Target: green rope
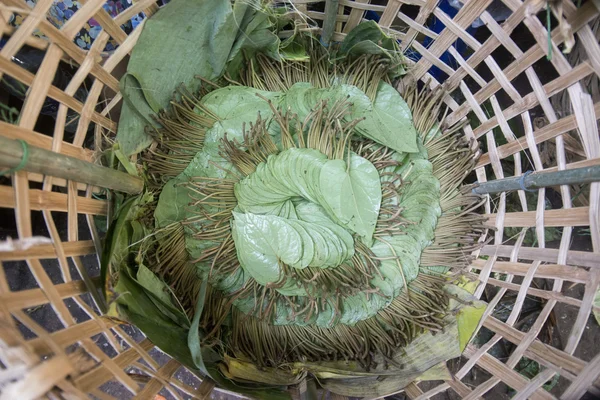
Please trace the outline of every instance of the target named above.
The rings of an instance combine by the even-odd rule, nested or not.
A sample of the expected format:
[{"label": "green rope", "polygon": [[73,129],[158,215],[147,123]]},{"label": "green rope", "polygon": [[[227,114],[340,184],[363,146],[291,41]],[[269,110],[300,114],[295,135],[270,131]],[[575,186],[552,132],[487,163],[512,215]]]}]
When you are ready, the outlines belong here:
[{"label": "green rope", "polygon": [[19,171],[24,168],[28,161],[29,155],[29,147],[27,142],[21,139],[17,139],[21,144],[23,151],[23,153],[22,158],[20,162],[16,167],[0,172],[1,175],[7,175],[12,174]]}]

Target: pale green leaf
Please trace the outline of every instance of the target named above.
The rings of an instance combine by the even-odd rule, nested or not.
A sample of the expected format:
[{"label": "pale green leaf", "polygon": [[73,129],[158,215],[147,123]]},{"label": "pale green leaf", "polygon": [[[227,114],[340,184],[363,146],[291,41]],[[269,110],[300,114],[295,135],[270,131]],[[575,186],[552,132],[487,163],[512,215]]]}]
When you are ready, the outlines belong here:
[{"label": "pale green leaf", "polygon": [[[226,133],[230,140],[235,139],[239,141],[243,140],[243,128],[250,129],[249,123],[255,123],[259,114],[263,120],[268,119],[272,116],[272,111],[267,101],[259,96],[278,104],[281,93],[264,91],[252,88],[239,86],[228,86],[214,91],[203,97],[202,101],[203,105],[219,117],[219,121],[214,126],[212,135],[218,137],[219,140]],[[208,143],[215,142],[215,138],[207,137]]]},{"label": "pale green leaf", "polygon": [[418,151],[417,142],[417,133],[412,120],[412,115],[408,106],[397,91],[387,83],[380,82],[373,104],[368,98],[356,96],[351,98],[354,104],[351,116],[354,118],[366,118],[356,126],[357,131],[364,136],[369,138],[398,152],[403,152],[410,153]]},{"label": "pale green leaf", "polygon": [[387,83],[380,82],[374,101],[372,102],[367,95],[355,86],[343,84],[334,85],[329,88],[313,88],[307,83],[298,83],[291,87],[280,102],[284,108],[288,107],[297,114],[300,120],[304,120],[310,111],[321,101],[326,101],[330,105],[340,101],[348,101],[352,104],[349,115],[344,118],[348,120],[363,119],[355,128],[358,133],[398,152],[414,153],[419,151],[417,144],[417,133],[412,120],[412,114],[408,106],[397,91]]},{"label": "pale green leaf", "polygon": [[343,160],[330,160],[322,168],[319,182],[324,200],[335,216],[350,229],[362,237],[365,243],[370,245],[377,221],[381,200],[381,185],[377,169],[368,161],[352,152],[348,164]]},{"label": "pale green leaf", "polygon": [[448,380],[452,380],[453,378],[447,366],[446,362],[442,362],[432,367],[416,378],[416,381],[433,381]]}]

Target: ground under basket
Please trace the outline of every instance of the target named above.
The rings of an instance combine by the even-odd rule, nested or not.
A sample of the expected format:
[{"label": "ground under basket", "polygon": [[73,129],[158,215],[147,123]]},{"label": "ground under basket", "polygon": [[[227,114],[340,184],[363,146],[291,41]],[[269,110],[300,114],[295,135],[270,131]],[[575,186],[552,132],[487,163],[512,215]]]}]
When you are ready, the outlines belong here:
[{"label": "ground under basket", "polygon": [[[397,398],[462,398],[571,399],[600,397],[600,328],[593,313],[600,313],[600,303],[594,300],[600,284],[600,183],[577,172],[585,166],[592,175],[600,164],[600,144],[597,121],[600,116],[600,1],[468,0],[463,3],[432,0],[375,1],[365,0],[294,0],[295,8],[312,18],[334,40],[339,40],[363,19],[376,20],[387,33],[397,38],[413,66],[400,85],[444,85],[449,123],[465,120],[464,135],[479,142],[482,153],[474,170],[483,192],[492,190],[485,182],[515,177],[511,182],[494,182],[498,190],[488,195],[484,208],[490,226],[489,241],[474,256],[470,273],[482,282],[475,294],[489,303],[480,332],[461,357],[448,363],[453,379],[410,383]],[[208,380],[201,382],[176,361],[163,354],[137,330],[98,315],[98,254],[101,250],[98,217],[109,214],[108,203],[99,188],[136,192],[139,181],[95,165],[95,147],[115,134],[122,100],[118,80],[143,27],[143,21],[128,34],[122,25],[141,12],[149,17],[158,10],[155,0],[138,0],[113,18],[98,0],[80,1],[79,9],[60,28],[51,22],[52,0],[0,0],[0,27],[4,44],[0,51],[0,75],[13,89],[0,99],[3,104],[10,100],[0,122],[0,165],[12,168],[1,177],[0,196],[0,399],[57,398],[206,398],[232,395]],[[92,18],[101,28],[89,50],[83,50],[74,39]],[[25,49],[36,49],[41,62],[33,68],[18,62],[18,54]],[[21,166],[25,148],[30,162]],[[105,52],[109,40],[117,49]],[[541,182],[539,172],[551,173]],[[569,55],[562,52],[575,44]]]}]

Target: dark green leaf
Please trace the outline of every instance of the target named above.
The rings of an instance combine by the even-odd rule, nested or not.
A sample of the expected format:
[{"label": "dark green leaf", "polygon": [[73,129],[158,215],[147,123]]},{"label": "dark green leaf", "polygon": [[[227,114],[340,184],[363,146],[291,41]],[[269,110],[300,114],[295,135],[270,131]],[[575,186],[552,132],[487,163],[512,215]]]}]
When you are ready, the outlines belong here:
[{"label": "dark green leaf", "polygon": [[107,234],[104,240],[104,245],[101,260],[101,286],[105,292],[107,286],[107,282],[109,271],[113,268],[117,268],[128,253],[127,248],[130,242],[130,237],[132,233],[130,226],[127,222],[131,208],[137,199],[135,197],[129,199],[122,205],[119,216],[110,226]]},{"label": "dark green leaf", "polygon": [[145,289],[146,293],[160,311],[180,326],[186,327],[190,325],[190,322],[181,305],[176,302],[176,299],[169,286],[159,278],[155,274],[142,264],[138,265],[137,282]]},{"label": "dark green leaf", "polygon": [[147,126],[159,127],[156,122],[150,117],[154,112],[147,103],[138,80],[131,74],[127,73],[122,78],[120,82],[121,93],[124,99],[117,132],[116,140],[124,154],[128,156],[138,153],[152,143],[152,137],[144,132]]},{"label": "dark green leaf", "polygon": [[131,221],[137,220],[148,202],[152,201],[153,195],[149,193],[145,193],[126,200],[119,208],[117,217],[110,226],[104,241],[104,245],[101,260],[101,284],[106,296],[108,274],[117,273],[121,265],[126,265],[131,257],[139,248],[139,242],[132,240],[137,229],[139,233],[139,227],[133,228]]},{"label": "dark green leaf", "polygon": [[194,315],[187,339],[187,343],[195,366],[199,370],[206,376],[211,376],[206,367],[203,358],[203,353],[201,344],[202,336],[200,334],[199,322],[203,311],[207,287],[207,280],[204,280],[201,285],[196,306]]},{"label": "dark green leaf", "polygon": [[339,50],[339,55],[358,54],[365,54],[360,52],[356,53],[356,47],[368,42],[380,49],[380,52],[390,51],[395,49],[395,45],[394,40],[387,36],[381,29],[377,22],[373,21],[367,21],[360,24],[350,31],[341,44]]}]

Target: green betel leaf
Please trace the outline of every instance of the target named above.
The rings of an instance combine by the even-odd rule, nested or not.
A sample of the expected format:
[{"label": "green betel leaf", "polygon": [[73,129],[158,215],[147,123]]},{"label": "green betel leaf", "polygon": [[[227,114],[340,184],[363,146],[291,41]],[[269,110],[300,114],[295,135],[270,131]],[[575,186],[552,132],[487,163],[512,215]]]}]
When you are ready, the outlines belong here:
[{"label": "green betel leaf", "polygon": [[378,217],[381,200],[381,185],[377,169],[369,161],[351,152],[349,163],[342,160],[329,160],[321,170],[320,179],[321,192],[323,197],[335,216],[350,229],[362,237],[367,245],[371,243]]},{"label": "green betel leaf", "polygon": [[392,66],[387,75],[392,79],[402,76],[406,73],[404,57],[400,50],[396,40],[383,32],[378,24],[374,21],[366,21],[355,27],[344,39],[335,55],[335,61],[339,62],[348,59],[352,60],[361,55],[380,55],[391,60]]},{"label": "green betel leaf", "polygon": [[359,133],[398,152],[402,152],[411,153],[419,151],[417,144],[417,133],[412,121],[412,115],[408,106],[397,91],[387,83],[381,82],[378,88],[375,100],[372,104],[366,96],[362,97],[351,97],[349,100],[353,101],[354,105],[352,113],[352,118],[365,118],[365,120],[359,123],[356,128]]},{"label": "green betel leaf", "polygon": [[319,102],[324,101],[330,104],[346,100],[352,104],[349,116],[345,117],[346,120],[363,119],[356,127],[356,132],[398,152],[407,153],[414,153],[419,151],[417,144],[417,133],[412,120],[412,114],[408,106],[397,91],[389,84],[381,82],[378,87],[375,99],[372,103],[367,95],[355,86],[343,84],[338,84],[328,88],[315,88],[306,83],[299,83],[292,86],[284,95],[280,103],[286,110],[288,106],[302,121]]},{"label": "green betel leaf", "polygon": [[308,266],[324,268],[337,266],[344,261],[352,257],[354,253],[353,241],[351,235],[331,221],[323,214],[319,220],[303,221],[301,216],[296,220],[290,220],[274,215],[258,215],[249,213],[245,214],[234,212],[233,231],[233,236],[241,265],[247,271],[262,285],[279,281],[283,277],[280,262],[295,268],[304,268]]},{"label": "green betel leaf", "polygon": [[[242,21],[239,25],[238,35],[230,54],[226,69],[227,73],[236,80],[247,59],[253,59],[256,54],[260,52],[266,54],[275,59],[279,58],[278,51],[280,44],[280,38],[274,33],[275,29],[273,23],[266,14],[249,7]],[[241,2],[237,1],[236,6]]]},{"label": "green betel leaf", "polygon": [[[218,89],[210,93],[202,99],[202,104],[208,109],[218,116],[220,120],[213,127],[214,132],[210,134],[218,137],[218,141],[226,133],[230,140],[234,139],[243,140],[243,129],[245,125],[248,130],[250,123],[254,123],[259,115],[264,119],[268,119],[272,116],[272,111],[267,101],[259,97],[259,95],[271,101],[277,106],[281,93],[264,91],[252,88],[237,86],[231,86],[220,89]],[[212,137],[208,137],[209,143]]]},{"label": "green betel leaf", "polygon": [[352,154],[348,163],[342,160],[327,160],[323,154],[313,149],[290,149],[269,157],[267,163],[261,163],[253,174],[235,185],[235,194],[241,211],[259,214],[279,214],[284,203],[293,198],[299,196],[323,207],[335,222],[365,238],[366,243],[370,242],[375,227],[381,201],[381,186],[378,172],[371,163],[356,154]]},{"label": "green betel leaf", "polygon": [[232,225],[232,232],[239,261],[243,268],[250,273],[259,284],[264,285],[278,281],[283,277],[281,274],[280,259],[284,262],[296,262],[300,260],[302,251],[301,237],[283,218],[250,214],[234,213],[234,219]]},{"label": "green betel leaf", "polygon": [[279,54],[281,58],[286,60],[293,61],[309,61],[310,57],[307,52],[305,44],[301,41],[297,34],[295,34],[281,42],[279,49]]}]

